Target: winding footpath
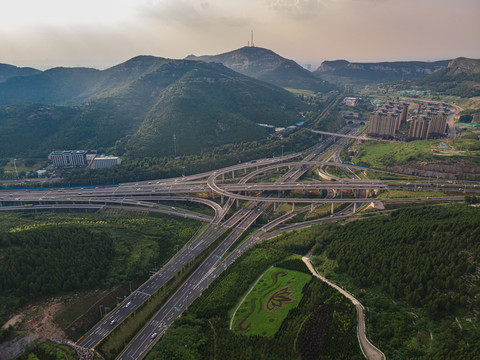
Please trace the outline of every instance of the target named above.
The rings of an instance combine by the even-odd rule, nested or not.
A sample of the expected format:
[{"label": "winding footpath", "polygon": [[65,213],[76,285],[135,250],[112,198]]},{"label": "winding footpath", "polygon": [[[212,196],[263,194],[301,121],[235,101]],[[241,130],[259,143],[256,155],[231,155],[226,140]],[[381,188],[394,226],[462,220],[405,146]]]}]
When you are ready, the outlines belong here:
[{"label": "winding footpath", "polygon": [[305,256],[301,258],[313,275],[320,279],[337,290],[343,295],[349,299],[355,306],[357,310],[358,325],[357,326],[357,336],[363,353],[366,358],[370,360],[386,360],[386,358],[382,351],[373,345],[367,338],[365,332],[365,323],[364,308],[362,304],[355,298],[349,293],[337,285],[331,282],[323,276],[319,275],[312,265],[309,257]]}]

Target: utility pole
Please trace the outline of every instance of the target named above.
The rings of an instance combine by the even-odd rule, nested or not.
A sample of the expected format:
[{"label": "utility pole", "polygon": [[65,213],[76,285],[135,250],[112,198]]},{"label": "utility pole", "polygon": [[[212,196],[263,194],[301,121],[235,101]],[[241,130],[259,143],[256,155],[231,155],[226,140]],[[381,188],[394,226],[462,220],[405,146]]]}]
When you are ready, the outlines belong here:
[{"label": "utility pole", "polygon": [[18,178],[18,173],[16,165],[16,158],[14,158],[14,165],[16,173],[17,181],[19,177]]},{"label": "utility pole", "polygon": [[176,142],[176,136],[174,133],[173,135],[174,151],[174,156],[176,159],[177,155]]}]

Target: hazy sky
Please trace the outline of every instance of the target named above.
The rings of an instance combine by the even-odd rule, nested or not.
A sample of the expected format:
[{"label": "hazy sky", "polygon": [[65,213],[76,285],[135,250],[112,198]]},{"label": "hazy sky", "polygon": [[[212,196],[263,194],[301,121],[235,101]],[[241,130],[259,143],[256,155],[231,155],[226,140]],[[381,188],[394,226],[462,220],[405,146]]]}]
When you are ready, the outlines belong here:
[{"label": "hazy sky", "polygon": [[254,30],[255,45],[271,49],[281,55],[303,64],[319,65],[323,60],[346,59],[352,61],[430,60],[448,59],[461,56],[480,58],[480,0],[0,0],[0,62],[21,66],[31,66],[42,69],[57,66],[89,66],[104,68],[117,64],[137,55],[152,55],[171,58],[182,58],[190,54],[200,55],[221,53],[245,46],[250,38],[250,29]]}]

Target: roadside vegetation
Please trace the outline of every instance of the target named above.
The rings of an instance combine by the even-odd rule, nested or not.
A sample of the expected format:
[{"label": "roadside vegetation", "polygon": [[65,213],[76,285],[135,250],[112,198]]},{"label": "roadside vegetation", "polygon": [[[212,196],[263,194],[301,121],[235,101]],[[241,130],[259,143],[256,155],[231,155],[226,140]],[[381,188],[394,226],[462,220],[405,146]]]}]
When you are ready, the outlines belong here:
[{"label": "roadside vegetation", "polygon": [[[52,296],[67,295],[74,291],[98,289],[114,289],[131,281],[144,279],[152,268],[161,266],[188,241],[201,225],[198,221],[165,216],[146,217],[132,213],[108,214],[97,213],[93,214],[82,213],[58,214],[15,214],[1,214],[0,222],[0,322],[3,324],[11,314],[21,306]],[[60,318],[56,318],[57,322],[64,325],[75,326],[71,322],[81,315],[77,311],[69,310],[69,306],[75,307],[78,302],[73,300],[72,304],[66,306]],[[91,297],[92,305],[107,292],[103,291]],[[91,322],[97,322],[99,314],[98,309],[94,309]],[[123,294],[111,293],[113,307],[117,297]],[[88,308],[88,304],[83,304],[82,308]]]},{"label": "roadside vegetation", "polygon": [[60,184],[67,185],[80,185],[105,184],[167,178],[200,173],[260,158],[277,156],[281,156],[283,150],[284,155],[308,148],[317,142],[317,136],[306,130],[300,130],[283,139],[277,136],[263,140],[230,144],[226,145],[195,155],[182,155],[177,158],[167,157],[144,157],[140,158],[130,157],[124,157],[121,165],[107,169],[97,170],[86,169],[71,170],[63,173]]},{"label": "roadside vegetation", "polygon": [[443,206],[410,208],[395,211],[390,215],[352,222],[343,226],[329,225],[329,231],[318,237],[314,250],[314,262],[319,272],[353,293],[367,309],[367,333],[389,359],[476,359],[480,353],[477,339],[480,335],[478,314],[480,287],[478,280],[480,246],[478,242],[478,224],[480,220],[480,210],[464,205],[447,205]]},{"label": "roadside vegetation", "polygon": [[[356,316],[355,309],[348,300],[317,279],[308,280],[308,270],[300,259],[291,257],[292,253],[304,254],[310,249],[319,233],[318,226],[305,230],[292,232],[258,245],[242,256],[223,273],[218,278],[167,331],[163,337],[146,358],[150,359],[226,359],[230,358],[247,359],[341,359],[363,359],[356,335]],[[296,282],[305,277],[307,282],[302,291],[302,297],[298,305],[288,311],[278,330],[271,329],[264,334],[264,330],[259,334],[244,334],[229,330],[230,320],[234,310],[261,274],[272,265],[277,265],[280,270],[295,275]],[[273,281],[269,275],[267,281]]]},{"label": "roadside vegetation", "polygon": [[456,139],[423,140],[413,141],[405,143],[394,143],[375,141],[371,141],[352,147],[348,150],[343,151],[342,157],[345,161],[384,170],[388,170],[391,166],[396,166],[426,162],[429,163],[440,163],[450,165],[459,165],[476,166],[480,165],[480,142],[477,135],[469,130],[464,130]]},{"label": "roadside vegetation", "polygon": [[35,346],[31,349],[26,351],[27,352],[16,359],[20,360],[72,360],[79,359],[74,349],[68,346],[56,344],[52,342],[48,341],[41,344]]}]

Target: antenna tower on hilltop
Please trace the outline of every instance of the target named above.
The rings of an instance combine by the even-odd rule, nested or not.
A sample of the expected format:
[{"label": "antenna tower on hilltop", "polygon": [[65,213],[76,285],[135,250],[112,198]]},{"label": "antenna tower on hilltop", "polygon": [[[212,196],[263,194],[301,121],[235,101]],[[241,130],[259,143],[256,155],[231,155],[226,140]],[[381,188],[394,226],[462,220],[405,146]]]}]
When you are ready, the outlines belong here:
[{"label": "antenna tower on hilltop", "polygon": [[254,47],[253,32],[253,30],[251,30],[251,43],[250,41],[251,47]]}]

